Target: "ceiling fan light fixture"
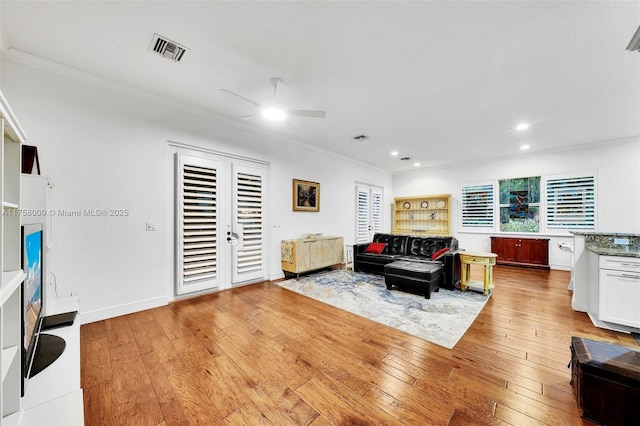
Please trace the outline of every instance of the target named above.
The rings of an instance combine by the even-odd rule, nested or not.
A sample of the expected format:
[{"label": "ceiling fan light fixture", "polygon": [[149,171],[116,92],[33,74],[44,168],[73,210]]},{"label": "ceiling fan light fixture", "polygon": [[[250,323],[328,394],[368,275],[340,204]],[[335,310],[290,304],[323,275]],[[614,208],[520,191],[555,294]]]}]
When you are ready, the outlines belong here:
[{"label": "ceiling fan light fixture", "polygon": [[287,113],[283,110],[279,108],[275,107],[266,107],[261,110],[261,115],[266,119],[272,121],[281,121],[287,118]]},{"label": "ceiling fan light fixture", "polygon": [[626,49],[626,50],[631,51],[636,51],[640,52],[640,26],[639,26],[628,45]]}]

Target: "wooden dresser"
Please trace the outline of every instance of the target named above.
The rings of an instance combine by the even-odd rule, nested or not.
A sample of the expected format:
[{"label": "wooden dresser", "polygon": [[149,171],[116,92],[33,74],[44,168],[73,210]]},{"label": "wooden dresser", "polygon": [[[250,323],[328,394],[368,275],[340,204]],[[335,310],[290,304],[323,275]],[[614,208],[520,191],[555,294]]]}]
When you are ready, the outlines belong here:
[{"label": "wooden dresser", "polygon": [[315,270],[335,265],[339,265],[343,263],[343,257],[344,245],[342,237],[331,236],[321,237],[286,240],[281,241],[281,263],[283,271],[298,275],[301,273]]},{"label": "wooden dresser", "polygon": [[537,238],[497,237],[491,237],[491,252],[497,254],[497,264],[516,266],[522,266],[549,270],[548,257],[548,243],[549,239]]}]

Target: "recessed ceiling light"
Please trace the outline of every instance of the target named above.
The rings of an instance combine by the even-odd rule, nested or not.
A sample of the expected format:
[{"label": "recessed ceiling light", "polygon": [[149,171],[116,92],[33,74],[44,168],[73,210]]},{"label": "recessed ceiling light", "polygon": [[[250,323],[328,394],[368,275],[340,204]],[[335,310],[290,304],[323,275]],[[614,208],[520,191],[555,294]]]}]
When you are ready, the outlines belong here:
[{"label": "recessed ceiling light", "polygon": [[415,165],[413,166],[417,167],[421,165],[419,164],[421,163],[417,162],[413,164]]},{"label": "recessed ceiling light", "polygon": [[530,149],[530,145],[526,144],[523,145],[519,148],[522,150],[526,150]]},{"label": "recessed ceiling light", "polygon": [[399,154],[398,151],[392,151],[391,154],[393,156],[397,156]]},{"label": "recessed ceiling light", "polygon": [[523,131],[529,128],[531,126],[527,123],[521,123],[517,125],[516,128],[517,131]]},{"label": "recessed ceiling light", "polygon": [[286,112],[283,110],[279,108],[273,107],[268,107],[263,109],[262,108],[261,114],[263,117],[269,120],[274,121],[280,121],[284,120],[287,116]]}]

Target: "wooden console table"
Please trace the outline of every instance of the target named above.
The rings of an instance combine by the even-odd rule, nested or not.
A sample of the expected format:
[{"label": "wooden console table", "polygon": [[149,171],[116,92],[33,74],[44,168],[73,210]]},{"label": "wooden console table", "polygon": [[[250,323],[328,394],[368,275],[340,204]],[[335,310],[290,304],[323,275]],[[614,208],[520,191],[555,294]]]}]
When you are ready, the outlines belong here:
[{"label": "wooden console table", "polygon": [[[461,264],[461,290],[465,292],[468,287],[473,288],[477,288],[483,290],[483,294],[486,296],[494,287],[492,280],[493,274],[492,268],[496,263],[496,259],[497,255],[493,253],[481,252],[464,252],[459,252]],[[470,265],[475,264],[484,266],[484,278],[483,282],[473,281],[470,278]]]},{"label": "wooden console table", "polygon": [[342,265],[344,245],[342,237],[328,236],[326,237],[309,238],[286,240],[281,241],[281,263],[283,271],[293,273],[297,276],[301,273],[336,265]]}]

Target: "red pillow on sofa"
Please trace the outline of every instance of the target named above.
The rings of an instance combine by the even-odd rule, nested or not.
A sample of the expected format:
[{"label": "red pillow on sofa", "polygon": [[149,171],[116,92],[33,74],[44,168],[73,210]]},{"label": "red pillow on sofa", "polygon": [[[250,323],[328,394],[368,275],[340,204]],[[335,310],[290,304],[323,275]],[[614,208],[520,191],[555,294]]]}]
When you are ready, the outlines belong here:
[{"label": "red pillow on sofa", "polygon": [[432,256],[432,260],[435,260],[444,254],[449,251],[449,248],[444,248],[435,252]]},{"label": "red pillow on sofa", "polygon": [[366,253],[381,254],[381,253],[384,249],[386,247],[386,243],[370,243],[368,247],[366,248],[364,252]]}]

